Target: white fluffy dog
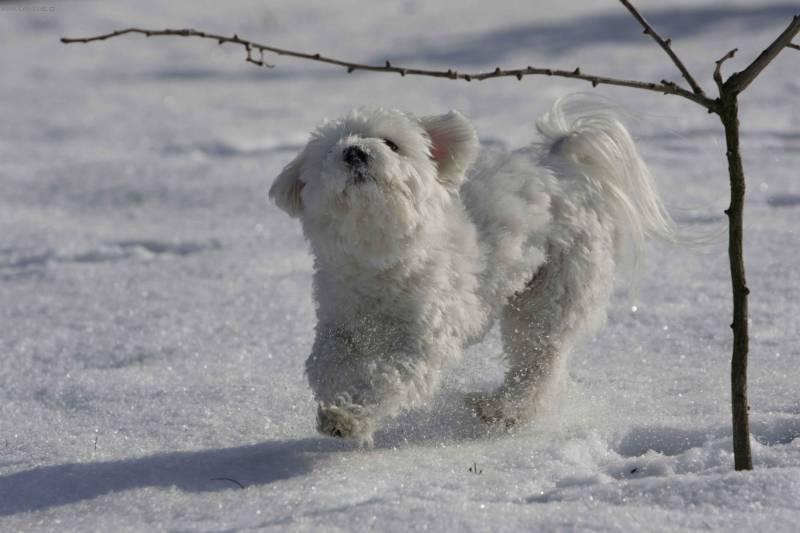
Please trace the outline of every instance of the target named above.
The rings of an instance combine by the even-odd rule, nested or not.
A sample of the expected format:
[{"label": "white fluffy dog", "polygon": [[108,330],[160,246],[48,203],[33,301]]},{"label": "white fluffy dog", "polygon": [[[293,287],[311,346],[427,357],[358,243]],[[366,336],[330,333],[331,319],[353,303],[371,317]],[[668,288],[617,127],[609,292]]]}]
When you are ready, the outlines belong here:
[{"label": "white fluffy dog", "polygon": [[459,360],[465,347],[482,339],[498,318],[508,367],[504,383],[494,392],[468,395],[468,404],[482,420],[510,425],[530,419],[548,386],[563,368],[566,357],[576,339],[603,322],[617,264],[624,249],[637,249],[646,234],[670,235],[673,226],[654,190],[651,178],[627,130],[608,107],[577,96],[561,100],[537,122],[541,142],[511,153],[486,155],[472,168],[479,151],[478,136],[469,121],[457,112],[419,118],[396,110],[359,108],[340,120],[324,122],[312,135],[308,144],[274,181],[269,196],[291,216],[300,218],[315,259],[314,288],[318,320],[314,345],[305,368],[318,405],[317,423],[320,433],[370,443],[378,420],[429,400],[446,366]]}]

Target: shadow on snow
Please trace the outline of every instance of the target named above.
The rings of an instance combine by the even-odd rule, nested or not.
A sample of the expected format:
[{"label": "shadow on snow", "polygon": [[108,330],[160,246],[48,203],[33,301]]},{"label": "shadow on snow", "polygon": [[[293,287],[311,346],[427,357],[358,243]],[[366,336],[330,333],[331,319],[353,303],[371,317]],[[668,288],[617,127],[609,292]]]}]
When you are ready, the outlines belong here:
[{"label": "shadow on snow", "polygon": [[[265,485],[305,475],[313,471],[315,466],[337,453],[358,451],[359,447],[355,442],[321,437],[311,437],[291,440],[271,441],[253,445],[196,451],[172,452],[119,460],[42,466],[0,477],[0,516],[45,509],[93,499],[107,494],[150,487],[175,488],[193,493],[229,490]],[[468,440],[485,437],[494,433],[463,408],[460,394],[451,392],[444,394],[433,411],[412,411],[400,416],[375,435],[375,446],[378,450],[411,444],[415,445]]]},{"label": "shadow on snow", "polygon": [[103,462],[76,463],[39,467],[6,476],[0,478],[0,516],[45,509],[91,499],[107,494],[148,487],[176,487],[187,492],[206,492],[235,489],[240,491],[237,481],[245,487],[268,484],[302,475],[312,470],[315,463],[331,453],[356,448],[352,443],[320,438],[310,438],[301,440],[278,441],[231,448],[158,454],[137,458]]}]

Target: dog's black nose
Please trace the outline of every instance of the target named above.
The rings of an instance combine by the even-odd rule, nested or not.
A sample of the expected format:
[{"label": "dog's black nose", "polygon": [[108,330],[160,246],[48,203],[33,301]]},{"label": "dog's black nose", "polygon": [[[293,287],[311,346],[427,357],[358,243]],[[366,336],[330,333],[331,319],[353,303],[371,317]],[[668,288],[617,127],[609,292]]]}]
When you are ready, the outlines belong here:
[{"label": "dog's black nose", "polygon": [[343,150],[343,158],[346,163],[351,166],[360,166],[364,165],[367,161],[369,157],[367,153],[359,147],[355,146],[349,146]]}]

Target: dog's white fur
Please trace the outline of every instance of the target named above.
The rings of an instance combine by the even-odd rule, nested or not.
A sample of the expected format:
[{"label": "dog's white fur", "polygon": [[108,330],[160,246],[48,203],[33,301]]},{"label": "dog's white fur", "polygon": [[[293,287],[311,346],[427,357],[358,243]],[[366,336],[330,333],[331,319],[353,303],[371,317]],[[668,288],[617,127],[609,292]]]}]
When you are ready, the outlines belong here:
[{"label": "dog's white fur", "polygon": [[387,109],[358,109],[339,120],[322,123],[300,154],[285,168],[272,185],[269,196],[289,214],[300,219],[315,258],[314,293],[317,304],[316,338],[305,368],[318,405],[317,424],[323,434],[370,442],[378,420],[427,401],[435,390],[445,367],[459,360],[465,347],[481,339],[499,317],[508,369],[504,383],[493,393],[468,395],[469,404],[485,420],[511,424],[531,418],[545,390],[563,368],[570,347],[582,335],[603,322],[617,263],[625,249],[637,249],[647,234],[670,235],[673,226],[654,189],[650,176],[626,128],[607,106],[578,96],[560,100],[537,123],[542,142],[508,154],[484,154],[465,179],[480,150],[474,127],[458,112],[422,118]]}]

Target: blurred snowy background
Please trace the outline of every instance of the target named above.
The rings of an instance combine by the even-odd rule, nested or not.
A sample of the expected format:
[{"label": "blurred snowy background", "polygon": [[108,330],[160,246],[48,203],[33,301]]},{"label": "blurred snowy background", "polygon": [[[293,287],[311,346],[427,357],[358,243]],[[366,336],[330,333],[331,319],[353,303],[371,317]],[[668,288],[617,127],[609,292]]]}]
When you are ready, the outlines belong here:
[{"label": "blurred snowy background", "polygon": [[[427,411],[410,413],[376,436],[376,449],[367,450],[314,435],[314,406],[301,369],[312,340],[311,261],[297,224],[267,202],[266,189],[318,122],[360,105],[385,105],[423,114],[458,108],[473,120],[485,144],[515,149],[534,139],[533,121],[561,94],[592,89],[583,82],[538,78],[467,83],[360,73],[278,57],[272,71],[244,63],[242,49],[196,40],[131,36],[88,45],[61,45],[60,36],[84,36],[127,27],[191,27],[360,61],[475,70],[530,65],[569,68],[624,78],[680,81],[673,65],[617,2],[562,1],[233,1],[0,2],[0,446],[0,530],[14,530],[491,530],[651,530],[705,529],[795,531],[800,518],[800,390],[798,220],[800,213],[800,51],[786,50],[742,97],[742,142],[749,188],[746,209],[746,258],[752,295],[751,409],[755,468],[752,473],[733,473],[729,421],[730,300],[725,237],[704,250],[652,245],[635,285],[621,283],[605,329],[573,353],[568,391],[541,420],[499,437],[471,439],[458,398],[460,392],[495,386],[501,377],[497,336],[474,348]],[[728,196],[721,128],[715,118],[683,99],[601,86],[593,91],[623,105],[637,139],[678,222],[694,232],[719,229]],[[726,71],[747,65],[798,13],[797,2],[709,0],[641,1],[636,3],[710,92],[713,62],[732,47],[741,49]]]}]

